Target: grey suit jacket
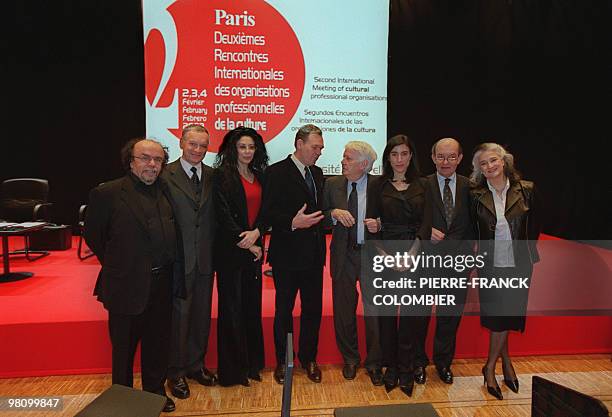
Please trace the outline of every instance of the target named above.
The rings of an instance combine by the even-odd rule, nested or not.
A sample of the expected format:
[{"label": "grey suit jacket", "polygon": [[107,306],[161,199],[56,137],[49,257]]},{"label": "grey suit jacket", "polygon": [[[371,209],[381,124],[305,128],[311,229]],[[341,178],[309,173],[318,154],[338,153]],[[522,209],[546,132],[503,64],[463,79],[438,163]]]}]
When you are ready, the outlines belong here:
[{"label": "grey suit jacket", "polygon": [[[331,212],[334,209],[338,209],[347,210],[348,199],[347,190],[347,180],[343,175],[328,178],[324,188],[323,207],[327,223],[332,225]],[[340,275],[345,262],[348,242],[348,233],[349,229],[343,226],[339,221],[333,227],[330,248],[330,272],[332,277]],[[366,194],[366,218],[373,218],[377,217],[372,200],[376,198],[375,183],[375,176],[368,174]],[[376,235],[370,234],[365,228],[364,233],[364,239],[371,239],[376,238]]]},{"label": "grey suit jacket", "polygon": [[[189,178],[181,166],[180,161],[176,160],[166,166],[162,174],[168,185],[172,197],[175,203],[175,215],[180,227],[183,241],[185,273],[187,277],[197,267],[199,272],[203,274],[213,274],[212,255],[215,228],[214,207],[214,196],[212,184],[213,169],[202,163],[201,198],[198,204]],[[192,284],[187,282],[187,288]]]}]

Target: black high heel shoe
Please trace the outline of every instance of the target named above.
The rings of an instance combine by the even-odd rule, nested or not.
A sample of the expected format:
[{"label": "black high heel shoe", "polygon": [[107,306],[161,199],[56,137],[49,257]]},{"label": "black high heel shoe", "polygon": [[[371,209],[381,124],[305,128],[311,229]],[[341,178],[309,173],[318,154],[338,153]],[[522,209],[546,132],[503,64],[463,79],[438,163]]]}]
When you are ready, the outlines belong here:
[{"label": "black high heel shoe", "polygon": [[487,389],[487,392],[499,400],[503,400],[503,396],[500,388],[497,384],[493,387],[489,386],[486,380],[486,370],[485,372],[486,367],[483,367],[482,370],[483,378],[483,382]]},{"label": "black high heel shoe", "polygon": [[399,386],[401,391],[406,395],[410,397],[412,396],[413,391],[415,382],[413,377],[408,376],[404,375],[400,375],[399,380]]},{"label": "black high heel shoe", "polygon": [[391,392],[398,384],[398,378],[396,370],[391,368],[387,368],[386,370],[383,378],[385,389],[387,393]]},{"label": "black high heel shoe", "polygon": [[505,367],[503,366],[502,365],[502,369],[504,376],[503,381],[506,386],[512,391],[515,393],[519,393],[519,382],[517,378],[511,379],[506,377]]}]

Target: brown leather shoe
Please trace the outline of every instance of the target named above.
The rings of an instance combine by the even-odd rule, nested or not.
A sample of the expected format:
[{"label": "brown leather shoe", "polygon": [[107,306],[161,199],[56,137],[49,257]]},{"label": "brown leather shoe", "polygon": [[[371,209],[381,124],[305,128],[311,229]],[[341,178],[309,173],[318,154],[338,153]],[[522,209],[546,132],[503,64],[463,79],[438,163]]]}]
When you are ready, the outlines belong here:
[{"label": "brown leather shoe", "polygon": [[316,383],[320,383],[322,378],[322,374],[320,369],[315,361],[311,361],[313,362],[308,362],[304,368],[306,370],[307,376],[310,380]]},{"label": "brown leather shoe", "polygon": [[285,380],[285,365],[283,364],[278,364],[275,369],[273,375],[275,380],[278,384],[283,385]]}]

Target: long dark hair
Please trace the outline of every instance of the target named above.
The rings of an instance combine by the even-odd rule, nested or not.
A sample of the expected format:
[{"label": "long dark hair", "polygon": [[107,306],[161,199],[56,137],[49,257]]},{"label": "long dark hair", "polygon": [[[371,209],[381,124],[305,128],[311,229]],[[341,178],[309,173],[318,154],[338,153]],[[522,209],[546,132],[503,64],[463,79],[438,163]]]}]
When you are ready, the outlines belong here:
[{"label": "long dark hair", "polygon": [[393,179],[393,170],[390,163],[389,158],[390,153],[394,147],[404,144],[408,147],[412,155],[405,176],[408,183],[420,177],[420,172],[418,164],[418,160],[416,151],[416,147],[413,141],[407,136],[402,134],[398,134],[389,139],[383,153],[382,159],[383,167],[383,172],[382,177],[388,179]]},{"label": "long dark hair", "polygon": [[256,149],[252,160],[249,164],[249,168],[252,172],[261,173],[267,168],[269,159],[262,136],[255,130],[251,128],[239,127],[232,130],[228,131],[224,137],[215,161],[214,166],[228,173],[238,173],[238,160],[237,143],[242,136],[247,136],[253,139]]}]

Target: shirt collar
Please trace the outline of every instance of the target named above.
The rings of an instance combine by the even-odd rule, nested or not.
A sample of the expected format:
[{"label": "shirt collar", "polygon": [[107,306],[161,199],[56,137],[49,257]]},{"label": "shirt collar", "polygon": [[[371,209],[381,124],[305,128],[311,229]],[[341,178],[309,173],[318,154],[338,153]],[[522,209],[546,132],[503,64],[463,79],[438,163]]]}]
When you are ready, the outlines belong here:
[{"label": "shirt collar", "polygon": [[[437,178],[439,183],[444,183],[444,182],[447,177],[445,177],[441,175],[436,171]],[[456,172],[455,172],[449,177],[450,181],[449,185],[450,184],[454,183],[456,180]]]},{"label": "shirt collar", "polygon": [[[503,190],[502,191],[501,195],[505,195],[508,190],[510,187],[510,183],[508,178],[507,177],[506,183]],[[487,185],[490,191],[491,191],[495,196],[496,192],[495,188],[491,185],[489,181],[487,179]]]},{"label": "shirt collar", "polygon": [[302,176],[305,176],[305,170],[306,166],[294,155],[296,154],[291,154],[291,158],[292,160],[296,165]]},{"label": "shirt collar", "polygon": [[197,171],[199,177],[201,177],[202,165],[201,163],[196,164],[198,165],[193,165],[188,162],[181,157],[182,158],[179,158],[180,163],[183,169],[190,178],[192,174],[191,167],[195,167]]}]

